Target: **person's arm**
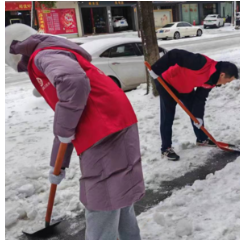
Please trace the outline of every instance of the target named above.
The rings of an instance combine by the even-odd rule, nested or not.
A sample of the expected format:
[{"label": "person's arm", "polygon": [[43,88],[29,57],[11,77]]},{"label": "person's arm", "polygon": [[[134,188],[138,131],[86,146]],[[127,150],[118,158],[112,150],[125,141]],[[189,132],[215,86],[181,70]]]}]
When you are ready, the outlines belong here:
[{"label": "person's arm", "polygon": [[205,110],[205,106],[207,98],[211,90],[212,89],[201,88],[203,87],[198,87],[195,92],[194,101],[192,110],[192,114],[197,118],[199,118],[203,120]]},{"label": "person's arm", "polygon": [[83,70],[80,66],[76,59],[69,52],[63,53],[52,50],[44,50],[38,54],[35,58],[35,63],[39,70],[45,74],[50,81],[56,88],[57,94],[59,101],[56,105],[55,109],[54,124],[54,134],[56,137],[54,141],[52,152],[50,165],[54,166],[60,142],[65,139],[69,144],[64,160],[63,167],[68,167],[69,165],[71,155],[73,148],[71,140],[74,137],[76,128],[78,124],[83,111],[86,105],[87,101],[90,91],[90,83],[88,78]]},{"label": "person's arm", "polygon": [[152,65],[152,70],[156,75],[160,76],[173,65],[177,64],[181,67],[187,68],[193,70],[200,70],[206,63],[206,59],[203,55],[199,54],[195,54],[184,50],[176,49],[172,49],[174,50],[169,51],[156,62]]}]

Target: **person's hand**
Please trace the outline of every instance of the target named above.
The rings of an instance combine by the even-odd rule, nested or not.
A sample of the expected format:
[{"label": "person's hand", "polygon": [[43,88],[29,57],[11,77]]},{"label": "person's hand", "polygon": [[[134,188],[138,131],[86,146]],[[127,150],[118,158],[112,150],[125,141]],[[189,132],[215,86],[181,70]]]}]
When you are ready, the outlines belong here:
[{"label": "person's hand", "polygon": [[194,121],[194,124],[199,130],[203,124],[203,119],[197,118],[197,119],[199,123],[195,123]]},{"label": "person's hand", "polygon": [[71,141],[75,139],[75,135],[74,135],[70,137],[62,137],[58,136],[59,141],[62,143],[68,143],[66,144],[73,142]]},{"label": "person's hand", "polygon": [[61,183],[61,182],[65,177],[65,170],[61,169],[61,171],[59,175],[58,176],[53,174],[54,170],[54,169],[51,165],[49,173],[49,180],[51,184],[55,184],[57,185]]}]

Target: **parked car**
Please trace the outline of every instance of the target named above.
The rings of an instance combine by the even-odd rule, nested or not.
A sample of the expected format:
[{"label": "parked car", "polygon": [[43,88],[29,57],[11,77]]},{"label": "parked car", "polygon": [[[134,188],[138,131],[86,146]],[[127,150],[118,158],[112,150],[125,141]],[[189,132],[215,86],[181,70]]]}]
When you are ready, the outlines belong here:
[{"label": "parked car", "polygon": [[122,16],[114,16],[113,19],[113,27],[116,28],[124,28],[128,27],[128,24],[126,19]]},{"label": "parked car", "polygon": [[67,40],[69,40],[75,43],[80,46],[81,45],[86,42],[89,42],[87,40],[83,40],[80,38],[75,38],[71,39],[71,38]]},{"label": "parked car", "polygon": [[[95,40],[81,45],[92,57],[92,63],[103,72],[108,76],[120,87],[124,90],[128,90],[136,88],[139,85],[146,82],[146,69],[144,63],[144,59],[141,38],[120,38],[112,38]],[[164,55],[166,52],[166,50],[160,47],[159,48],[160,56]]]},{"label": "parked car", "polygon": [[218,14],[209,14],[211,15],[207,15],[207,16],[204,20],[204,28],[211,27],[218,27],[218,28],[222,26],[224,26],[224,18],[220,17],[220,15]]},{"label": "parked car", "polygon": [[194,26],[189,23],[185,22],[173,22],[168,24],[167,24],[161,28],[160,28],[156,30],[157,38],[160,39],[169,39],[167,38],[176,39],[180,39],[181,37],[192,36],[200,36],[202,35],[202,31],[200,27],[198,26]]}]

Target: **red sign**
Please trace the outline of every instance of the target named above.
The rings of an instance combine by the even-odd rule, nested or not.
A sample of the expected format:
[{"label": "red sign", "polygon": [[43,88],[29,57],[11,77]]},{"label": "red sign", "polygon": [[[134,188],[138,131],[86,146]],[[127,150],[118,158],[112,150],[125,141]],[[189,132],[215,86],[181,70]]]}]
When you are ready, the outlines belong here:
[{"label": "red sign", "polygon": [[31,1],[15,2],[6,2],[5,0],[5,11],[14,11],[18,10],[20,11],[27,10],[31,10]]},{"label": "red sign", "polygon": [[[27,11],[31,10],[32,2],[30,1],[17,1],[19,2],[8,1],[6,2],[5,0],[5,11],[20,11],[29,10]],[[44,4],[41,4],[40,6],[39,2],[36,2],[35,0],[35,8],[38,9],[47,9]]]},{"label": "red sign", "polygon": [[53,34],[69,34],[78,33],[77,24],[76,20],[75,9],[50,9],[48,10],[37,10],[39,23],[40,32],[43,32]]}]

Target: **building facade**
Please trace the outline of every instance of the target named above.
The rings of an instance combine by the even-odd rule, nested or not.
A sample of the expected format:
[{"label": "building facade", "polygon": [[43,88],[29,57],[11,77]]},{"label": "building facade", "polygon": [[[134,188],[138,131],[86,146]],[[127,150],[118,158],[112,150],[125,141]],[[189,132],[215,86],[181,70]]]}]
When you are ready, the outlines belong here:
[{"label": "building facade", "polygon": [[[78,6],[78,2],[70,1],[71,2],[65,1],[57,1],[55,8],[49,9],[44,6],[44,5],[40,7],[39,2],[35,2],[36,13],[35,24],[34,28],[35,28],[40,32],[44,32],[46,33],[62,35],[68,37],[76,37],[82,35],[82,31],[80,22],[80,18]],[[31,13],[32,1],[20,1],[16,2],[10,1],[5,1],[5,26],[15,23],[22,23],[31,26]]]},{"label": "building facade", "polygon": [[[35,28],[41,32],[44,32],[52,34],[57,34],[69,37],[75,37],[94,34],[112,33],[117,31],[126,30],[138,31],[137,1],[57,1],[55,8],[49,9],[45,7],[41,7],[36,3],[36,11]],[[233,14],[233,1],[173,1],[153,1],[155,23],[155,27],[158,28],[170,22],[185,21],[193,24],[200,25],[208,14],[219,14],[231,22],[231,17]],[[30,25],[31,19],[31,1],[5,1],[5,26],[18,22]],[[117,16],[125,18],[127,22],[128,26],[124,28],[117,29],[114,25],[114,20]],[[237,11],[240,12],[240,2],[237,2]]]},{"label": "building facade", "polygon": [[106,33],[112,33],[120,30],[115,28],[114,29],[113,17],[121,16],[125,18],[129,26],[122,29],[123,30],[137,30],[137,12],[136,7],[137,1],[133,2],[127,1],[128,2],[120,1],[115,2],[107,1],[85,1],[83,2],[78,2],[79,7],[79,11],[81,22],[81,26],[83,35]]},{"label": "building facade", "polygon": [[153,2],[155,11],[157,9],[170,9],[172,10],[173,20],[174,22],[179,21],[185,21],[193,24],[194,21],[197,25],[203,24],[202,23],[205,17],[209,14],[220,14],[222,17],[227,18],[227,16],[231,17],[233,13],[233,2],[231,1],[182,1],[176,2],[174,1],[170,2],[164,1],[160,1],[158,2]]}]

